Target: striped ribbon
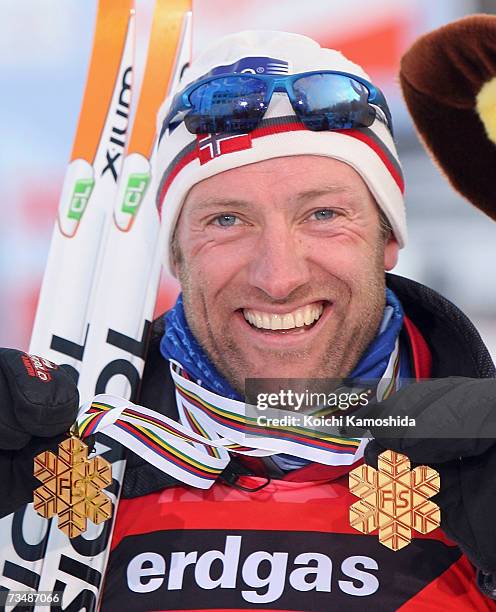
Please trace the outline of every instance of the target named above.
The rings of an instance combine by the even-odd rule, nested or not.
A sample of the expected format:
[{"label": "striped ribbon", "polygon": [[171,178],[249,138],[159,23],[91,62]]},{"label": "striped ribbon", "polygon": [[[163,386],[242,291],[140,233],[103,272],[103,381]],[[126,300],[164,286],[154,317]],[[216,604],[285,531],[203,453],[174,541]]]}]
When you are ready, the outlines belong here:
[{"label": "striped ribbon", "polygon": [[[180,423],[157,412],[111,395],[97,395],[91,403],[82,406],[77,421],[80,435],[83,439],[101,430],[162,471],[187,484],[205,489],[211,486],[230,461],[230,452],[260,457],[283,453],[326,465],[351,465],[362,457],[367,439],[341,437],[301,426],[270,426],[257,424],[254,406],[249,412],[244,402],[226,398],[207,390],[185,376],[181,365],[171,360],[171,373],[175,386],[175,393]],[[399,385],[399,344],[397,340],[385,372],[376,389],[378,401],[389,397]]]}]

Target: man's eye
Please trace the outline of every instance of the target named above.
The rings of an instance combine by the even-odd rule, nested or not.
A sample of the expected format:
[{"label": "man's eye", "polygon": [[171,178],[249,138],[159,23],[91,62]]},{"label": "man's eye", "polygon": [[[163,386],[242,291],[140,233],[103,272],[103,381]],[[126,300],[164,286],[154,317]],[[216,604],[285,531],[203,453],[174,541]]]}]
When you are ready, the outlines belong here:
[{"label": "man's eye", "polygon": [[233,226],[239,223],[239,219],[235,215],[225,214],[224,215],[220,215],[213,220],[213,224],[219,225],[223,227],[228,227]]},{"label": "man's eye", "polygon": [[330,209],[320,209],[322,210],[315,211],[312,215],[313,219],[320,221],[323,221],[331,219],[335,217],[336,215],[335,211]]}]

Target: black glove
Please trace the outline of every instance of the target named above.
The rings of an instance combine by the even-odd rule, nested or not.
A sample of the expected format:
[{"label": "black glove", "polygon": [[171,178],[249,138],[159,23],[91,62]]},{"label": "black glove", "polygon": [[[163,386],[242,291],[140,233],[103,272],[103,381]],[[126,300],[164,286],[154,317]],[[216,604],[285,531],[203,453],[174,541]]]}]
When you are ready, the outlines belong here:
[{"label": "black glove", "polygon": [[493,598],[496,593],[491,576],[496,573],[496,529],[495,525],[496,501],[496,385],[496,379],[446,378],[409,385],[387,400],[376,405],[373,416],[384,417],[389,416],[408,415],[416,419],[418,431],[422,432],[422,437],[416,437],[415,429],[399,431],[388,428],[371,428],[374,439],[365,448],[365,461],[376,468],[378,455],[387,448],[408,456],[413,465],[429,465],[440,473],[441,491],[431,499],[441,508],[441,527],[448,537],[455,542],[479,570],[478,584],[485,594]]},{"label": "black glove", "polygon": [[73,379],[60,367],[46,360],[12,349],[2,348],[0,352],[0,517],[11,513],[21,506],[32,501],[33,489],[41,485],[33,475],[33,457],[45,450],[56,450],[58,443],[64,439],[66,433],[76,419],[79,402],[79,395]]}]

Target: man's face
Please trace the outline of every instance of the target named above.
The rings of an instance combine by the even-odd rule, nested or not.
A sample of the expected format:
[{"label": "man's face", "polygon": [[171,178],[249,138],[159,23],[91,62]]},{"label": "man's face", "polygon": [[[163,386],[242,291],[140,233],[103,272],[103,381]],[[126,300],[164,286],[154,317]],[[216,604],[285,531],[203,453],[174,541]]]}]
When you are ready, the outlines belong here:
[{"label": "man's face", "polygon": [[176,271],[182,286],[186,316],[193,333],[219,371],[239,391],[243,392],[245,378],[315,378],[348,376],[375,335],[383,315],[385,284],[384,269],[390,270],[397,262],[398,245],[393,238],[385,239],[381,229],[377,205],[362,178],[348,164],[329,158],[305,155],[273,159],[230,170],[204,180],[193,187],[186,198],[176,230]]}]

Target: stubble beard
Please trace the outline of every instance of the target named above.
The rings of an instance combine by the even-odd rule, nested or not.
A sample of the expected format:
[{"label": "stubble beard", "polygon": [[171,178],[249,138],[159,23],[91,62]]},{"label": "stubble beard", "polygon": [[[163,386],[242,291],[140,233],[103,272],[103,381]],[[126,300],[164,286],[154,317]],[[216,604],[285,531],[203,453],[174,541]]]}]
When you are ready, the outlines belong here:
[{"label": "stubble beard", "polygon": [[[374,268],[361,288],[359,295],[354,294],[355,310],[359,306],[350,318],[345,311],[336,314],[336,323],[334,333],[328,340],[316,372],[312,352],[307,350],[295,351],[266,351],[274,363],[282,365],[269,369],[266,364],[251,363],[244,356],[243,349],[230,334],[228,325],[214,333],[208,313],[208,308],[201,289],[195,290],[191,275],[184,264],[180,266],[179,277],[183,294],[183,300],[186,318],[192,332],[218,371],[240,395],[244,395],[246,378],[293,378],[284,370],[279,371],[279,367],[286,367],[288,363],[294,364],[295,378],[303,379],[320,378],[342,378],[350,375],[376,334],[383,316],[385,301],[385,276],[383,266],[383,250],[378,248],[374,258]],[[338,303],[345,303],[344,296],[350,293],[346,285],[341,286],[339,280]],[[339,301],[339,295],[344,299]]]}]

